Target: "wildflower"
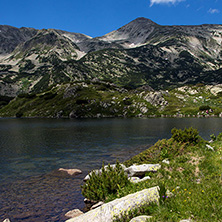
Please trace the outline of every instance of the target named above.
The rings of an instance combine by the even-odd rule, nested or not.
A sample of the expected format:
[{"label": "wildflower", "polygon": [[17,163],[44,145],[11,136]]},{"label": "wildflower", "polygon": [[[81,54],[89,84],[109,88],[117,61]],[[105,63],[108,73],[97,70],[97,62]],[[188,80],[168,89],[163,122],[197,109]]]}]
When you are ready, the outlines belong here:
[{"label": "wildflower", "polygon": [[184,189],[184,191],[187,191],[187,189]]},{"label": "wildflower", "polygon": [[174,189],[171,191],[174,192],[176,190]]},{"label": "wildflower", "polygon": [[191,194],[191,192],[188,193]]},{"label": "wildflower", "polygon": [[202,190],[202,193],[204,193],[204,190]]}]

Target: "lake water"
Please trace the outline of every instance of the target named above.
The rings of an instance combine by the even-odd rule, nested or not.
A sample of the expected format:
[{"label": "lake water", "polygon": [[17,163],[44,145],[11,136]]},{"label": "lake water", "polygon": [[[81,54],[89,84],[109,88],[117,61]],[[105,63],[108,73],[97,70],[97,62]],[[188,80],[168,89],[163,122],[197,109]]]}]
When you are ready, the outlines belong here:
[{"label": "lake water", "polygon": [[[211,134],[217,134],[222,131],[222,119],[218,118],[185,118],[181,119],[175,118],[157,118],[153,119],[103,119],[83,120],[53,119],[0,119],[0,221],[8,217],[13,221],[65,221],[64,214],[68,211],[77,207],[81,209],[84,208],[83,199],[80,188],[84,176],[92,169],[100,168],[103,163],[113,163],[118,159],[122,161],[144,150],[154,143],[158,140],[164,138],[170,138],[172,127],[182,128],[191,126],[198,129],[202,137],[209,140]],[[61,167],[66,168],[76,168],[81,169],[84,173],[74,178],[63,178],[54,176],[51,172]]]}]

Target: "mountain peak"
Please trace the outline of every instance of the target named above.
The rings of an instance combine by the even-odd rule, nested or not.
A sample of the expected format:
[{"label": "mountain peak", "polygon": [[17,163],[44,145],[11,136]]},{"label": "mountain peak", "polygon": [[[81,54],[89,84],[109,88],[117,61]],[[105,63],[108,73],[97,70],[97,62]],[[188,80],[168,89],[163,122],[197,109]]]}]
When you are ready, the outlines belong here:
[{"label": "mountain peak", "polygon": [[145,23],[156,24],[156,23],[149,19],[144,17],[139,17],[130,22],[131,24],[132,22],[135,23],[136,22],[141,23]]},{"label": "mountain peak", "polygon": [[107,34],[99,39],[109,42],[118,41],[123,41],[121,40],[127,41],[129,42],[129,46],[125,45],[125,47],[132,47],[137,46],[144,43],[145,39],[152,33],[157,25],[156,23],[155,23],[151,20],[143,17],[139,17],[129,23],[125,25],[120,28],[119,29]]}]

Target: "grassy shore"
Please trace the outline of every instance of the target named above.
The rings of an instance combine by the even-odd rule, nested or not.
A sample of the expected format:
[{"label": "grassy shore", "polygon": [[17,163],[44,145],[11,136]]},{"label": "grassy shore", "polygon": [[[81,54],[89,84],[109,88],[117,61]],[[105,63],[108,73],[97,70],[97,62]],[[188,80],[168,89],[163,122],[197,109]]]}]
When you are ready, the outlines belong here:
[{"label": "grassy shore", "polygon": [[[148,149],[132,158],[124,163],[127,167],[133,164],[154,163],[160,163],[162,167],[155,173],[147,173],[152,179],[135,184],[131,183],[127,183],[123,186],[118,186],[115,192],[111,192],[106,196],[105,201],[107,202],[134,192],[155,186],[160,186],[160,198],[159,205],[150,205],[144,206],[116,219],[116,221],[128,221],[135,216],[144,214],[153,216],[152,221],[179,221],[183,219],[190,219],[193,221],[222,221],[222,134],[219,134],[217,137],[212,135],[213,142],[204,141],[198,134],[197,130],[191,128],[183,130],[172,129],[172,136],[169,140],[164,139],[159,141],[154,145]],[[166,159],[169,160],[169,164],[161,162]],[[209,144],[214,150],[209,149]]]}]

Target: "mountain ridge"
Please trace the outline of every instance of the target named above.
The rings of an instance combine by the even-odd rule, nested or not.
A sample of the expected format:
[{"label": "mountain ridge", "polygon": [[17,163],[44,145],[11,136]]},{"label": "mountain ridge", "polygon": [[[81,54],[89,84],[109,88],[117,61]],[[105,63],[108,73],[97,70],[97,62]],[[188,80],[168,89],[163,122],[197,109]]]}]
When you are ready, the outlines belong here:
[{"label": "mountain ridge", "polygon": [[140,17],[123,26],[118,29],[99,37],[94,38],[80,33],[67,32],[62,30],[52,29],[44,29],[38,30],[31,28],[17,28],[9,26],[0,26],[0,95],[7,96],[15,96],[21,93],[39,92],[54,84],[60,84],[66,82],[98,79],[102,81],[111,81],[120,86],[136,88],[145,85],[149,85],[155,89],[162,89],[190,84],[202,83],[207,84],[218,84],[222,82],[221,78],[222,60],[222,25],[205,24],[193,26],[162,26],[146,18]]}]

